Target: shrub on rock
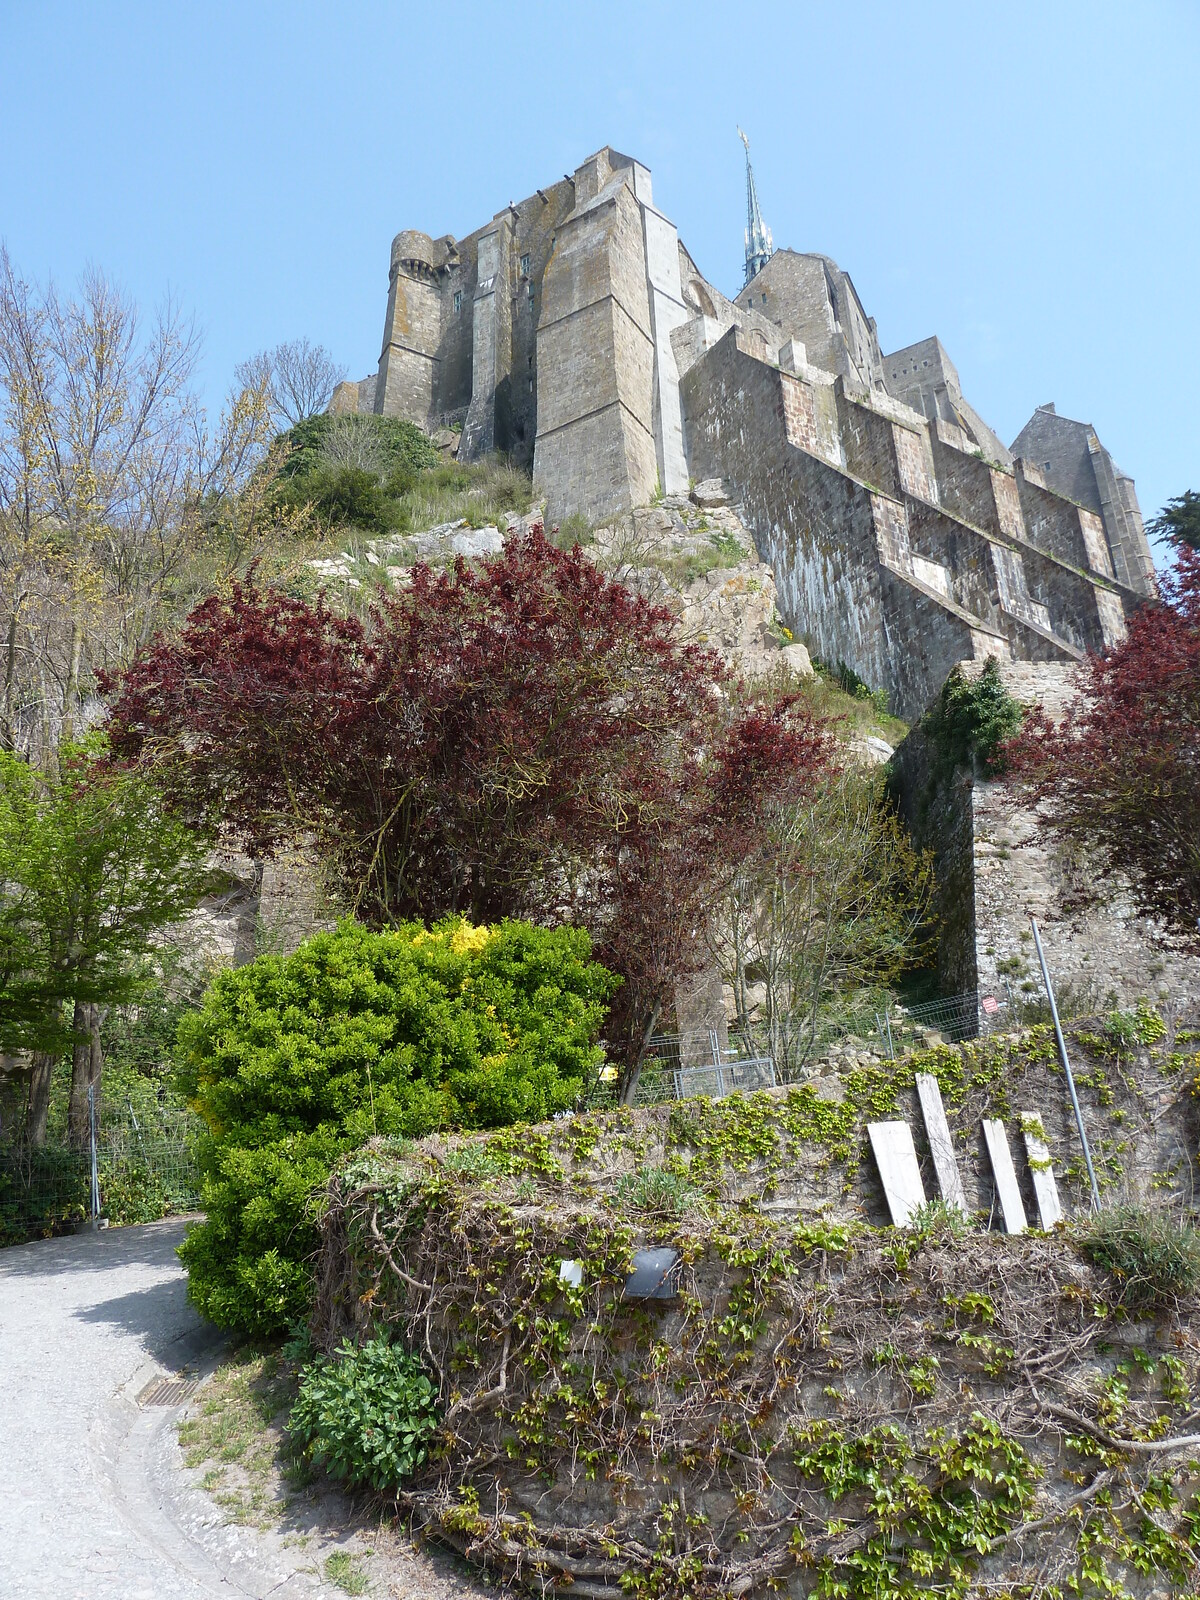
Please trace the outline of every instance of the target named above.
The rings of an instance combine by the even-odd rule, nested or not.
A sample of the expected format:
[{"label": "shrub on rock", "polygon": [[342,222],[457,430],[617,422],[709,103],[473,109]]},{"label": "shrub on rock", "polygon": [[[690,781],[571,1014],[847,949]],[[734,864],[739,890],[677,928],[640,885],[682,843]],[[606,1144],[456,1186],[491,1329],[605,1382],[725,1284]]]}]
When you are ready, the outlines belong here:
[{"label": "shrub on rock", "polygon": [[189,1271],[189,1295],[200,1310],[220,1325],[260,1335],[283,1329],[306,1308],[317,1238],[309,1200],[340,1155],[374,1136],[415,1137],[444,1128],[491,1128],[544,1119],[572,1105],[597,1071],[602,1054],[594,1043],[614,979],[591,958],[588,937],[577,929],[545,930],[511,919],[487,929],[451,917],[429,929],[416,922],[375,933],[349,921],[312,939],[289,957],[266,957],[217,977],[199,1011],[185,1019],[180,1030],[183,1081],[208,1128],[201,1152],[206,1222],[191,1230],[180,1253]]}]

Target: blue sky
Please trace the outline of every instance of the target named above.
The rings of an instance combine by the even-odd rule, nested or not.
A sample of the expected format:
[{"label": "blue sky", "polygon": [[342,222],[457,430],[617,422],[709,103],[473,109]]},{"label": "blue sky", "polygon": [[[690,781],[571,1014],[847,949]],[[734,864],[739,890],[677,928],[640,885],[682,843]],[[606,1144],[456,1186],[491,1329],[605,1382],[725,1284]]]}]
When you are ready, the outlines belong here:
[{"label": "blue sky", "polygon": [[173,292],[205,330],[204,391],[217,404],[239,358],[301,333],[328,346],[356,377],[375,369],[384,317],[389,240],[402,226],[461,236],[608,142],[651,166],[657,199],[708,276],[729,294],[740,286],[745,179],[735,123],[750,133],[760,196],[777,245],[827,252],[849,271],[888,351],[937,332],[958,366],[967,396],[1007,441],[1042,401],[1093,423],[1121,466],[1134,475],[1147,519],[1170,496],[1200,485],[1200,0],[845,3],[555,3],[425,5],[369,0],[165,4],[0,0],[0,96],[7,138],[0,170],[0,232],[24,275],[70,282],[87,263],[102,267],[148,305]]}]

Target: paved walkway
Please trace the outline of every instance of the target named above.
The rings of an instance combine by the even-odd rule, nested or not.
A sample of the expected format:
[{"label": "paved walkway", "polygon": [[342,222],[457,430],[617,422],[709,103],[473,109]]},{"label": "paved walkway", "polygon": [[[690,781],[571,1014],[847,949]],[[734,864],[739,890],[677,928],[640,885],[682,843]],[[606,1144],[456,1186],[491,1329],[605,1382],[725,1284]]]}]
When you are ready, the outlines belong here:
[{"label": "paved walkway", "polygon": [[184,1274],[174,1252],[186,1225],[173,1218],[163,1223],[41,1242],[0,1251],[0,1598],[12,1600],[231,1600],[241,1596],[315,1600],[339,1593],[316,1575],[313,1551],[288,1548],[280,1536],[226,1526],[208,1497],[188,1485],[175,1436],[176,1409],[137,1407],[136,1396],[150,1379],[212,1357],[218,1342],[186,1301]]}]

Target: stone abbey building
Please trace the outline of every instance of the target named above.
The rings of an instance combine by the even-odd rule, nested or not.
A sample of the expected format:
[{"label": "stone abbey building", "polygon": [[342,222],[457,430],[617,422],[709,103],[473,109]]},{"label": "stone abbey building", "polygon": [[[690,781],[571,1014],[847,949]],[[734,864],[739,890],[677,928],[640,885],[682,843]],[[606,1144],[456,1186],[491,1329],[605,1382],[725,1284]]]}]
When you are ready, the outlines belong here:
[{"label": "stone abbey building", "polygon": [[377,375],[338,387],[333,408],[405,416],[428,428],[461,425],[460,459],[500,450],[530,468],[551,520],[579,512],[596,524],[704,478],[723,478],[774,571],[783,621],[824,659],[844,662],[910,720],[930,702],[955,662],[986,659],[1067,663],[1121,640],[1128,610],[1156,590],[1153,565],[1132,480],[1118,470],[1092,428],[1041,406],[1008,449],[965,400],[954,365],[936,336],[886,356],[849,276],[826,256],[770,249],[751,184],[746,285],[732,302],[706,280],[653,198],[648,168],[606,147],[561,181],[506,209],[463,241],[405,230],[393,240],[382,350]]}]

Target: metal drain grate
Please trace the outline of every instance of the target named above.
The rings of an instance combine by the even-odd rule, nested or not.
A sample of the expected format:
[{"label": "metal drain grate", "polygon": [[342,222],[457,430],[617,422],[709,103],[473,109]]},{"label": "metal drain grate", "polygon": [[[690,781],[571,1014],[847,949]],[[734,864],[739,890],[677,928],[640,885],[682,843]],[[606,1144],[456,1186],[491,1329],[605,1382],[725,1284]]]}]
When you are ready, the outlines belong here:
[{"label": "metal drain grate", "polygon": [[137,1397],[137,1401],[140,1406],[172,1406],[179,1405],[190,1399],[196,1393],[200,1383],[199,1377],[183,1378],[166,1377],[153,1380],[144,1387]]}]

